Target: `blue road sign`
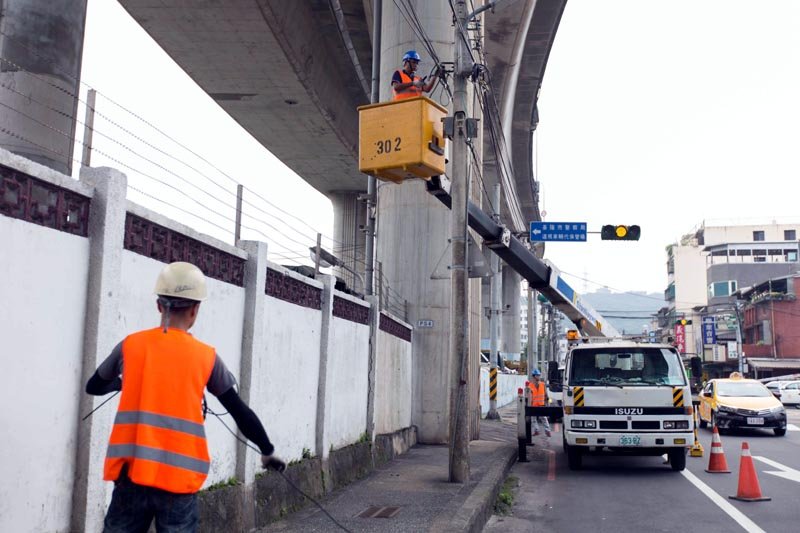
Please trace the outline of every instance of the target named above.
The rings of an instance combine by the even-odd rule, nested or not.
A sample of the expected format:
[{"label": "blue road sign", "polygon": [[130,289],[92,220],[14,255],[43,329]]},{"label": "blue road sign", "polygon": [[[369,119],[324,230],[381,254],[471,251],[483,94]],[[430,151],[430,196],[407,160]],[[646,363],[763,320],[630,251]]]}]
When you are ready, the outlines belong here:
[{"label": "blue road sign", "polygon": [[536,241],[559,242],[585,242],[587,238],[587,223],[583,222],[552,222],[532,221],[530,224],[530,241]]},{"label": "blue road sign", "polygon": [[703,341],[705,345],[711,345],[716,344],[715,317],[713,316],[704,316],[702,319],[702,329]]}]

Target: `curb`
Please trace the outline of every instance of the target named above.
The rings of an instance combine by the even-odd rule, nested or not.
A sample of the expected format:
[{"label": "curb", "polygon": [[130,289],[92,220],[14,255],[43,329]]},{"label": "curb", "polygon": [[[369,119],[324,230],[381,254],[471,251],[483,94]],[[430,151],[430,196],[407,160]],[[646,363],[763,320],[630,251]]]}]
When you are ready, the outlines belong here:
[{"label": "curb", "polygon": [[492,514],[494,503],[507,474],[517,459],[517,446],[508,446],[502,448],[494,453],[488,470],[480,480],[473,486],[464,488],[470,492],[463,494],[462,503],[458,508],[449,510],[438,517],[433,524],[429,531],[433,533],[454,533],[458,532],[475,533],[480,533]]}]

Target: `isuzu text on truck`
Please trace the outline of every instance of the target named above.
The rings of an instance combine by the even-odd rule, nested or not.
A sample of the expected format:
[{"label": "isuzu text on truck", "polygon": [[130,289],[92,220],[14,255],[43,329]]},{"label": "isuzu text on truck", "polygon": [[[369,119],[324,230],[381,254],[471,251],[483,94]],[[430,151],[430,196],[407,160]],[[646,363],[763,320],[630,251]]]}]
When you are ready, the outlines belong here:
[{"label": "isuzu text on truck", "polygon": [[589,342],[580,342],[572,346],[566,358],[563,388],[563,444],[570,469],[580,469],[584,455],[608,453],[636,455],[667,455],[673,470],[680,471],[685,468],[687,452],[693,442],[693,412],[690,388],[680,356],[674,348],[668,345],[609,339],[593,339]]}]

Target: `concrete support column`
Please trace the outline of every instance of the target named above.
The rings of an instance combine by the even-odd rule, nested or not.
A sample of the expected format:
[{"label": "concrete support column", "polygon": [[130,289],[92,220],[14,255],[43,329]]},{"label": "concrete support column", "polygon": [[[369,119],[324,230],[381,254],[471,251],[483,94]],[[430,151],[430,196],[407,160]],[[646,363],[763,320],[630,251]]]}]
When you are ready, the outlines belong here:
[{"label": "concrete support column", "polygon": [[[413,324],[420,319],[433,321],[433,328],[415,331],[412,342],[413,364],[413,396],[412,423],[417,426],[419,441],[423,443],[440,444],[447,443],[449,434],[449,387],[450,383],[449,338],[450,279],[431,279],[431,275],[443,254],[449,265],[448,239],[450,231],[450,212],[427,193],[423,182],[416,180],[400,184],[380,182],[378,186],[378,235],[376,249],[377,258],[382,264],[384,278],[393,291],[408,302],[408,322]],[[382,26],[381,102],[391,99],[391,81],[393,72],[402,67],[401,60],[406,50],[415,49],[423,56],[419,68],[420,75],[427,75],[434,65],[394,2],[384,2]],[[443,61],[453,60],[452,13],[447,2],[414,1],[414,6],[421,22]]]},{"label": "concrete support column", "polygon": [[[81,170],[80,180],[94,188],[89,221],[90,254],[82,368],[82,383],[86,383],[93,374],[97,366],[112,350],[121,339],[123,334],[119,318],[119,304],[121,288],[121,261],[126,213],[126,196],[127,180],[125,175],[112,168],[85,168]],[[101,531],[106,507],[107,491],[113,487],[103,480],[103,462],[118,399],[115,399],[86,420],[78,422],[76,469],[72,506],[71,531]],[[106,398],[81,394],[79,413],[87,413],[103,402]]]},{"label": "concrete support column", "polygon": [[502,337],[501,350],[508,357],[509,355],[518,356],[521,352],[520,340],[521,280],[521,276],[509,267],[502,268],[502,311],[503,309],[501,332]]},{"label": "concrete support column", "polygon": [[9,106],[0,113],[0,147],[42,164],[64,174],[71,175],[77,109],[87,0],[5,0],[0,11],[0,27],[5,35],[0,35],[0,82],[11,89],[0,90],[0,103]]},{"label": "concrete support column", "polygon": [[[335,256],[342,260],[349,270],[339,267],[334,268],[335,275],[345,281],[349,288],[353,289],[360,293],[364,293],[365,273],[365,234],[363,230],[366,223],[366,204],[358,199],[362,192],[354,191],[342,191],[329,194],[334,210],[334,235],[333,252]],[[357,272],[361,277],[354,276],[351,271]]]},{"label": "concrete support column", "polygon": [[[251,406],[253,399],[266,395],[267,391],[262,390],[263,383],[253,379],[253,376],[264,376],[265,357],[266,297],[265,290],[267,266],[267,244],[259,241],[239,241],[238,246],[248,253],[244,274],[245,302],[239,384],[239,393],[244,402]],[[260,468],[260,455],[240,442],[237,447],[236,478],[242,482],[244,508],[251,509],[254,501],[255,475]],[[243,525],[246,531],[255,527],[253,513],[241,513],[245,521]]]},{"label": "concrete support column", "polygon": [[319,380],[317,402],[315,455],[325,461],[329,457],[330,443],[330,417],[327,416],[332,402],[333,391],[327,384],[330,373],[328,365],[328,358],[333,307],[333,297],[335,281],[334,277],[329,275],[322,275],[318,278],[323,284],[321,314],[321,330],[319,368]]}]

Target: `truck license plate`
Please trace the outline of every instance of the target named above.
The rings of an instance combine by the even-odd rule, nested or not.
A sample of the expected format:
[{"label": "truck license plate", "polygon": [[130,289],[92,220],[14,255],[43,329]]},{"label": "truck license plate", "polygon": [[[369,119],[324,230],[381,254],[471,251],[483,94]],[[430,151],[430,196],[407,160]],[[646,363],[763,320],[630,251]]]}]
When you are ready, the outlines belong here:
[{"label": "truck license plate", "polygon": [[641,443],[641,438],[638,436],[621,436],[619,442],[620,446],[639,446]]},{"label": "truck license plate", "polygon": [[748,417],[747,420],[747,424],[750,425],[763,425],[764,423],[764,418],[762,417]]}]

